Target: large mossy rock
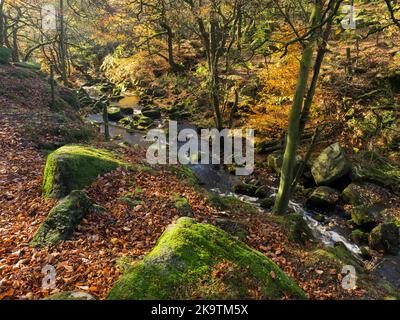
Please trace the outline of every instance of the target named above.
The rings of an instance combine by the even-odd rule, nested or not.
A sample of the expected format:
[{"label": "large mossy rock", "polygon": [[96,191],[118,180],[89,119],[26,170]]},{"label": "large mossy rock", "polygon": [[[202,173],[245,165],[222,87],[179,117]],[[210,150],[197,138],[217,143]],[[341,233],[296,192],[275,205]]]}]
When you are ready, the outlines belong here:
[{"label": "large mossy rock", "polygon": [[314,162],[311,171],[315,181],[318,185],[322,185],[329,186],[348,175],[351,169],[351,165],[349,161],[345,151],[339,144],[340,143],[335,143],[326,148],[318,157]]},{"label": "large mossy rock", "polygon": [[75,145],[70,145],[59,148],[48,156],[44,172],[43,187],[43,197],[59,199],[67,195],[73,190],[79,190],[88,186],[100,175],[111,171],[124,163],[115,158],[110,152],[90,147]]},{"label": "large mossy rock", "polygon": [[373,249],[390,253],[395,253],[399,248],[400,242],[399,233],[399,229],[395,223],[385,223],[380,225],[373,229],[369,236],[369,246]]},{"label": "large mossy rock", "polygon": [[246,195],[252,197],[264,198],[267,197],[267,193],[263,187],[252,184],[247,184],[243,184],[235,185],[233,188],[233,192],[234,192],[238,194]]},{"label": "large mossy rock", "polygon": [[398,193],[400,192],[400,167],[397,165],[388,161],[377,154],[372,152],[365,152],[362,156],[352,167],[351,174],[351,180],[358,182],[371,182],[391,190],[392,191]]},{"label": "large mossy rock", "polygon": [[108,107],[107,110],[108,115],[108,119],[111,121],[113,121],[117,122],[125,117],[124,113],[123,113],[119,107]]},{"label": "large mossy rock", "polygon": [[87,197],[85,193],[81,191],[75,190],[70,195],[59,201],[57,205],[51,210],[47,217],[42,223],[29,244],[32,246],[41,246],[54,245],[64,240],[67,240],[73,233],[75,228],[86,215],[95,210],[95,207]]},{"label": "large mossy rock", "polygon": [[324,211],[328,211],[334,208],[340,197],[340,193],[336,190],[332,188],[324,186],[323,186],[316,188],[307,200],[306,204],[308,208]]},{"label": "large mossy rock", "polygon": [[64,291],[66,292],[61,292],[53,294],[43,299],[44,300],[67,301],[68,300],[96,300],[93,296],[87,293],[83,292],[78,292]]},{"label": "large mossy rock", "polygon": [[383,207],[379,205],[367,207],[360,205],[362,206],[357,206],[352,208],[351,212],[351,217],[352,223],[358,226],[366,228],[371,230],[374,227],[380,222],[383,220],[382,215]]},{"label": "large mossy rock", "polygon": [[155,107],[145,106],[147,107],[143,107],[142,111],[141,111],[144,116],[153,119],[160,119],[161,117],[161,110],[159,107]]},{"label": "large mossy rock", "polygon": [[367,206],[371,206],[383,203],[388,199],[388,191],[376,185],[369,183],[359,183],[357,182],[349,184],[342,192],[342,197],[345,202],[354,206],[358,206],[360,205]]},{"label": "large mossy rock", "polygon": [[198,299],[242,299],[251,298],[251,289],[256,289],[261,299],[279,299],[285,297],[296,299],[302,299],[306,298],[304,293],[276,264],[259,252],[255,251],[222,230],[211,225],[197,223],[191,219],[186,217],[178,220],[176,224],[169,226],[159,240],[156,246],[144,259],[135,265],[115,283],[108,295],[108,299],[125,300],[135,300],[140,299],[151,300],[190,299],[194,297]]}]

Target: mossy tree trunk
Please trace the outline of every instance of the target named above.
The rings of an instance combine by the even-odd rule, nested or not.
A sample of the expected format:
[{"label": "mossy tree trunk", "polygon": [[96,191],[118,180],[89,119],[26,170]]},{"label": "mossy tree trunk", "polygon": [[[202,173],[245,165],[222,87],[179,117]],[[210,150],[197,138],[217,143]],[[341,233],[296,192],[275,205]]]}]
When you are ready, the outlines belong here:
[{"label": "mossy tree trunk", "polygon": [[316,38],[317,28],[314,27],[320,23],[322,10],[322,1],[316,0],[310,24],[311,28],[315,28],[314,33],[306,43],[303,43],[303,51],[300,64],[300,68],[295,95],[289,118],[289,122],[286,147],[281,172],[280,187],[276,199],[275,205],[273,209],[273,213],[281,215],[286,213],[291,195],[292,185],[295,173],[296,158],[296,154],[300,139],[300,123],[304,99],[307,92],[308,82],[309,75],[312,63],[314,43]]}]

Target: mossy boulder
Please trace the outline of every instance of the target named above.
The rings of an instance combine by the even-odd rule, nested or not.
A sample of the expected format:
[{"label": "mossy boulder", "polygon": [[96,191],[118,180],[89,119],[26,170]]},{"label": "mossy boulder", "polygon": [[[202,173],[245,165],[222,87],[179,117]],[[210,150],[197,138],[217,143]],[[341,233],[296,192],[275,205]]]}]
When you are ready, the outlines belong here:
[{"label": "mossy boulder", "polygon": [[362,183],[356,182],[350,184],[344,189],[342,193],[342,197],[346,204],[350,204],[354,206],[364,205],[365,206],[371,206],[380,204],[385,202],[388,197],[388,191],[376,185],[369,183]]},{"label": "mossy boulder", "polygon": [[351,236],[352,241],[359,245],[368,243],[368,233],[365,232],[359,229],[357,229],[352,231]]},{"label": "mossy boulder", "polygon": [[54,300],[58,301],[75,300],[96,300],[94,297],[87,293],[83,292],[75,292],[67,291],[65,292],[61,292],[53,294],[43,299],[44,300]]},{"label": "mossy boulder", "polygon": [[253,197],[264,198],[268,195],[267,194],[264,189],[265,188],[252,184],[238,184],[240,185],[236,185],[233,187],[233,191],[238,194],[241,194]]},{"label": "mossy boulder", "polygon": [[395,223],[383,223],[373,229],[369,236],[369,245],[372,249],[385,252],[391,253],[395,253],[399,248],[400,242],[399,233],[399,229]]},{"label": "mossy boulder", "polygon": [[12,52],[11,49],[4,47],[0,47],[0,64],[6,64],[10,61],[12,56]]},{"label": "mossy boulder", "polygon": [[328,211],[334,208],[340,197],[340,193],[336,190],[332,188],[324,186],[316,188],[307,200],[306,204],[308,208],[324,211]]},{"label": "mossy boulder", "polygon": [[152,119],[160,119],[161,117],[161,109],[157,107],[153,107],[147,106],[143,108],[141,112],[142,112],[143,115]]},{"label": "mossy boulder", "polygon": [[266,197],[268,198],[265,198],[261,201],[260,206],[265,209],[270,209],[274,206],[275,202],[275,199],[270,197]]},{"label": "mossy boulder", "polygon": [[117,160],[113,154],[107,151],[85,146],[75,145],[70,145],[59,148],[48,156],[44,172],[43,187],[43,196],[53,198],[59,199],[67,195],[73,190],[80,190],[90,185],[98,176],[111,171],[124,164],[121,161]]},{"label": "mossy boulder", "polygon": [[356,225],[361,227],[370,228],[369,231],[381,221],[381,213],[383,208],[380,206],[374,206],[368,207],[364,206],[360,206],[352,207],[351,214],[352,223]]},{"label": "mossy boulder", "polygon": [[50,212],[47,217],[42,223],[30,242],[30,246],[41,246],[54,245],[64,240],[67,240],[73,233],[75,228],[85,216],[91,212],[96,210],[95,207],[87,197],[84,192],[75,190],[70,195],[59,201],[55,207]]},{"label": "mossy boulder", "polygon": [[318,157],[314,162],[311,169],[311,172],[317,185],[323,186],[330,186],[342,179],[346,177],[350,173],[351,165],[345,151],[339,144],[340,143],[335,143],[326,148]]},{"label": "mossy boulder", "polygon": [[251,298],[251,293],[253,288],[257,290],[259,299],[280,299],[284,297],[296,299],[306,299],[305,294],[276,264],[259,252],[255,251],[222,230],[212,225],[197,223],[189,218],[181,218],[174,224],[169,226],[163,234],[155,247],[143,260],[139,262],[117,281],[106,298],[114,300],[148,300],[191,299],[195,297],[199,299],[242,299]]},{"label": "mossy boulder", "polygon": [[304,219],[302,215],[297,213],[286,215],[281,217],[283,220],[283,225],[286,232],[290,241],[296,243],[304,245],[309,242],[312,242],[314,239],[314,237],[311,230]]},{"label": "mossy boulder", "polygon": [[150,118],[143,115],[138,115],[133,118],[133,125],[136,129],[141,130],[145,130],[149,128],[153,125],[154,121],[154,120]]},{"label": "mossy boulder", "polygon": [[131,128],[133,124],[133,122],[131,118],[129,117],[126,117],[122,118],[122,119],[118,121],[118,125],[119,124],[127,128]]},{"label": "mossy boulder", "polygon": [[125,117],[124,113],[123,113],[119,107],[108,107],[107,110],[108,118],[110,121],[114,121],[117,122]]},{"label": "mossy boulder", "polygon": [[362,155],[362,158],[359,159],[353,164],[351,172],[351,180],[358,182],[370,182],[386,188],[394,192],[399,193],[400,191],[400,166],[390,162],[377,154],[372,152],[367,152]]},{"label": "mossy boulder", "polygon": [[193,216],[193,212],[191,207],[186,197],[179,195],[180,194],[175,194],[174,197],[174,204],[176,209],[177,209],[181,216]]}]

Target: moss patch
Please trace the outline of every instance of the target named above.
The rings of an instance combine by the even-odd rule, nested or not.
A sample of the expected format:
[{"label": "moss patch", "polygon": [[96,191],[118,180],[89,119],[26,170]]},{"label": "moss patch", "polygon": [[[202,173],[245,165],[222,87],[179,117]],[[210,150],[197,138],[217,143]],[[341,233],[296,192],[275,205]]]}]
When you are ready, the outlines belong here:
[{"label": "moss patch", "polygon": [[[195,223],[191,218],[180,218],[176,224],[169,226],[159,240],[155,248],[142,261],[137,264],[115,284],[108,295],[108,299],[189,299],[193,297],[203,299],[214,298],[223,299],[227,297],[224,288],[229,287],[229,291],[235,295],[228,298],[247,298],[251,297],[246,284],[251,283],[250,289],[257,286],[261,299],[279,299],[283,297],[302,299],[306,298],[304,292],[269,259],[260,253],[250,248],[218,228],[210,225]],[[237,273],[246,271],[246,276],[234,279],[230,277],[218,276],[221,264],[226,264]],[[221,273],[226,269],[222,268]]]},{"label": "moss patch", "polygon": [[51,295],[44,299],[45,300],[56,300],[60,301],[71,300],[96,300],[94,297],[89,294],[82,292],[61,292]]},{"label": "moss patch", "polygon": [[73,191],[69,196],[61,200],[50,212],[48,216],[41,225],[29,244],[32,246],[37,246],[54,245],[61,241],[66,240],[71,236],[75,228],[88,213],[95,210],[95,206],[89,200],[84,192],[80,191]]},{"label": "moss patch", "polygon": [[67,195],[73,190],[79,190],[89,185],[100,175],[113,170],[119,166],[123,165],[122,161],[116,159],[114,155],[108,151],[96,149],[95,148],[76,145],[69,145],[58,149],[48,156],[46,166],[44,171],[43,188],[43,196],[59,199]]}]

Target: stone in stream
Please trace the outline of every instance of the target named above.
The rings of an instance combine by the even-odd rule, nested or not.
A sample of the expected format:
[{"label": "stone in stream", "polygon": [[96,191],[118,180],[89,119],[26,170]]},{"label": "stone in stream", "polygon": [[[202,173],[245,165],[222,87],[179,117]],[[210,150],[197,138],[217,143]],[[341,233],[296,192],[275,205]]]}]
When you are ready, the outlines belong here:
[{"label": "stone in stream", "polygon": [[143,107],[143,108],[141,111],[143,115],[149,118],[154,119],[160,119],[161,117],[161,109],[157,107]]},{"label": "stone in stream", "polygon": [[380,225],[373,229],[369,236],[369,245],[372,249],[389,253],[395,253],[399,248],[400,242],[399,233],[399,229],[395,223],[385,223]]},{"label": "stone in stream", "polygon": [[30,242],[30,245],[35,247],[40,246],[54,245],[64,240],[66,240],[72,235],[75,228],[85,216],[91,212],[96,210],[96,208],[87,197],[84,192],[75,190],[71,192],[68,196],[58,202],[56,206],[51,210],[47,217],[42,223]]},{"label": "stone in stream", "polygon": [[190,299],[194,296],[199,299],[245,299],[254,298],[251,293],[253,288],[257,288],[257,299],[280,299],[284,298],[301,299],[306,299],[306,295],[300,287],[291,279],[272,261],[261,253],[249,247],[224,231],[212,225],[197,223],[192,219],[185,217],[178,220],[175,224],[168,226],[151,252],[141,261],[132,266],[114,285],[108,295],[107,299],[114,300],[121,300],[154,299],[158,300],[175,299]]},{"label": "stone in stream", "polygon": [[267,197],[267,193],[265,192],[264,188],[253,184],[238,184],[240,185],[235,185],[233,188],[233,192],[240,194],[246,195],[252,197],[264,198]]},{"label": "stone in stream", "polygon": [[48,156],[45,168],[42,188],[44,197],[59,199],[67,195],[73,190],[79,190],[88,186],[100,175],[111,171],[124,164],[114,156],[111,152],[86,146],[74,145],[70,145],[59,148]]},{"label": "stone in stream", "polygon": [[335,143],[326,148],[318,157],[313,163],[311,171],[315,181],[319,186],[333,186],[336,184],[340,184],[341,180],[343,179],[349,174],[351,167],[350,161],[349,161],[345,151],[339,144],[340,143]]},{"label": "stone in stream", "polygon": [[133,119],[133,125],[136,129],[141,130],[146,130],[151,127],[154,124],[154,120],[150,118],[143,115],[135,115]]},{"label": "stone in stream", "polygon": [[311,209],[321,210],[325,212],[334,209],[340,197],[340,192],[332,188],[324,186],[320,187],[316,188],[306,202],[307,207]]},{"label": "stone in stream", "polygon": [[365,232],[359,229],[355,229],[357,230],[353,230],[351,234],[351,238],[353,242],[359,245],[368,243],[368,233]]},{"label": "stone in stream", "polygon": [[133,123],[133,121],[130,117],[126,117],[118,121],[118,124],[122,125],[127,128],[131,128],[131,127]]},{"label": "stone in stream", "polygon": [[107,108],[108,116],[109,120],[117,122],[123,118],[124,118],[124,114],[123,113],[119,107],[109,107]]}]

